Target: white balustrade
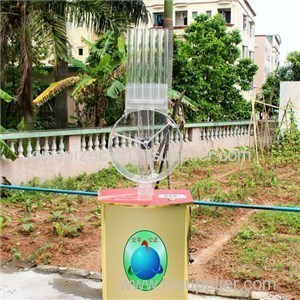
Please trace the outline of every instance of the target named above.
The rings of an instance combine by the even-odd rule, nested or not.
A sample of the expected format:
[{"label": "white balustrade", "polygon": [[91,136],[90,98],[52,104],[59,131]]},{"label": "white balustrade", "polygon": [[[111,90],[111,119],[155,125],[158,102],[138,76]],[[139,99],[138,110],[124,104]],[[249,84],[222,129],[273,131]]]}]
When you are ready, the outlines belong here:
[{"label": "white balustrade", "polygon": [[188,130],[186,129],[184,129],[183,132],[183,142],[185,142],[185,143],[189,142]]},{"label": "white balustrade", "polygon": [[41,154],[41,153],[40,138],[37,138],[36,141],[35,150],[34,152],[35,156],[40,156]]},{"label": "white balustrade", "polygon": [[93,149],[93,136],[94,135],[90,134],[88,140],[88,147],[87,151],[92,151]]},{"label": "white balustrade", "polygon": [[124,136],[120,137],[120,148],[126,148],[126,141],[124,137],[122,137]]},{"label": "white balustrade", "polygon": [[15,144],[13,140],[11,142],[10,140],[10,145],[9,146],[12,152],[16,154],[15,148]]},{"label": "white balustrade", "polygon": [[58,147],[59,153],[63,153],[64,151],[64,138],[65,137],[61,136],[59,138],[59,146]]},{"label": "white balustrade", "polygon": [[81,140],[81,151],[86,151],[86,135],[82,135]]},{"label": "white balustrade", "polygon": [[94,149],[95,151],[99,151],[100,150],[99,146],[100,144],[99,140],[99,136],[97,133],[95,136],[94,145]]},{"label": "white balustrade", "polygon": [[51,153],[52,155],[56,155],[57,153],[57,152],[56,137],[52,137],[51,149]]},{"label": "white balustrade", "polygon": [[100,150],[102,150],[106,149],[106,135],[104,132],[101,136],[101,143]]},{"label": "white balustrade", "polygon": [[49,153],[49,148],[50,150],[49,144],[48,137],[45,137],[44,141],[43,154],[44,155],[48,155]]},{"label": "white balustrade", "polygon": [[28,139],[27,142],[27,144],[28,142],[26,151],[27,153],[27,157],[31,157],[32,155],[32,150],[31,139]]},{"label": "white balustrade", "polygon": [[[32,157],[44,155],[50,155],[63,154],[67,146],[68,152],[72,152],[75,148],[81,151],[103,151],[107,150],[107,141],[110,130],[105,128],[98,131],[94,129],[88,129],[76,130],[70,129],[63,132],[59,131],[46,131],[27,133],[23,132],[10,134],[8,138],[4,140],[15,154],[21,159],[25,157]],[[245,121],[238,122],[227,122],[195,124],[189,125],[179,133],[177,130],[170,130],[169,143],[179,143],[181,140],[184,143],[197,143],[197,141],[219,140],[231,138],[232,139],[249,135],[253,135],[253,128],[250,129],[250,133],[248,133],[249,126],[249,122]],[[133,132],[128,132],[128,136],[132,136],[133,140],[130,140],[123,137],[116,137],[113,142],[113,147],[122,149],[136,147],[137,143],[136,141],[138,133],[135,129]],[[164,132],[159,132],[157,128],[154,133],[157,134],[153,140],[153,145],[159,145],[164,139]],[[199,139],[193,139],[196,131],[198,135]],[[7,159],[3,153],[0,154],[1,159]],[[78,136],[78,139],[71,139],[70,136]],[[5,134],[1,134],[1,137],[5,137]]]},{"label": "white balustrade", "polygon": [[23,146],[23,142],[22,144],[23,140],[21,139],[19,139],[18,142],[18,156],[19,158],[23,158],[24,157],[23,152],[24,151]]},{"label": "white balustrade", "polygon": [[215,130],[216,134],[216,139],[219,139],[220,137],[220,128],[218,125]]},{"label": "white balustrade", "polygon": [[[134,139],[137,140],[138,140],[138,134],[136,131],[134,134]],[[137,145],[138,147],[138,144],[135,140],[133,144],[135,148]]]}]

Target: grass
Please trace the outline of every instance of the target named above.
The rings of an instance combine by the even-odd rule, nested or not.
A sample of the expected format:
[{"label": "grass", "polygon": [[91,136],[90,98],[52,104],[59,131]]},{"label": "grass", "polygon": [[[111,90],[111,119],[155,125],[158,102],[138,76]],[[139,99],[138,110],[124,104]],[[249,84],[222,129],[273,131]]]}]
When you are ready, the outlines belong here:
[{"label": "grass", "polygon": [[213,264],[214,268],[218,269],[222,268],[222,272],[229,274],[233,278],[241,280],[270,280],[274,281],[276,285],[291,292],[300,292],[300,282],[299,278],[300,262],[300,214],[296,213],[274,212],[260,212],[254,214],[251,218],[250,223],[243,227],[240,231],[224,248],[221,255],[219,254]]},{"label": "grass", "polygon": [[[41,263],[50,264],[60,256],[74,255],[71,245],[76,241],[79,260],[89,247],[84,242],[93,230],[100,232],[101,220],[101,206],[95,197],[74,196],[20,191],[5,191],[5,196],[2,200],[3,208],[0,214],[0,228],[2,235],[9,233],[10,249],[6,249],[15,259],[24,259],[37,260]],[[275,165],[271,159],[263,161],[260,168],[251,162],[245,162],[242,169],[239,162],[220,162],[215,157],[212,161],[198,159],[185,161],[171,176],[172,188],[185,188],[191,190],[194,199],[229,202],[272,204],[300,206],[300,165],[294,162],[279,164],[277,158]],[[237,279],[276,279],[284,289],[299,290],[300,215],[295,213],[259,212],[252,216],[250,222],[238,233],[215,259],[212,268],[222,274],[228,274]],[[126,179],[111,167],[89,175],[83,174],[75,177],[65,178],[59,176],[42,184],[36,177],[25,185],[62,189],[96,191],[106,188],[134,187],[134,183]],[[216,237],[215,232],[219,232],[234,225],[237,210],[233,209],[206,207],[193,207],[191,221],[191,235],[193,240],[203,245]],[[25,245],[40,238],[40,234],[46,237],[31,248],[30,253],[26,250]],[[160,184],[161,188],[167,188],[167,181],[163,180]],[[45,226],[49,231],[44,231]]]}]

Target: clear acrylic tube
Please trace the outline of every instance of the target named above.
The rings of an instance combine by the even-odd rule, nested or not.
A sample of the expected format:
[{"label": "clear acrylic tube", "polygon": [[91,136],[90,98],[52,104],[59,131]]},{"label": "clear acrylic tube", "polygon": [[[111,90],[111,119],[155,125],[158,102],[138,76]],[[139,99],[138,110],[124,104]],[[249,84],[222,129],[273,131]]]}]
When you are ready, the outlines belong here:
[{"label": "clear acrylic tube", "polygon": [[127,50],[127,75],[126,100],[125,111],[129,112],[136,109],[155,109],[165,113],[167,112],[167,88],[168,60],[168,29],[152,29],[130,28],[127,34],[128,45]]}]

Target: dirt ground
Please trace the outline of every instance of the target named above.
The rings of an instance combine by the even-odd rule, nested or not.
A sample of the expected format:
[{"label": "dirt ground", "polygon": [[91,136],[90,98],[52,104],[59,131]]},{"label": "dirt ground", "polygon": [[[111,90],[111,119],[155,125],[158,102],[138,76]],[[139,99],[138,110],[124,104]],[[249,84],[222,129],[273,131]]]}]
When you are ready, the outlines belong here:
[{"label": "dirt ground", "polygon": [[[29,259],[41,264],[47,264],[85,269],[93,271],[101,271],[101,222],[99,209],[100,205],[94,198],[86,197],[76,197],[76,205],[68,204],[66,209],[56,215],[53,211],[53,204],[58,205],[58,200],[49,194],[41,198],[38,205],[31,205],[29,215],[28,206],[24,208],[24,204],[17,201],[12,203],[3,202],[2,209],[6,221],[2,227],[1,238],[1,258],[8,258],[25,260]],[[249,220],[254,211],[243,209],[213,209],[207,214],[201,214],[202,207],[192,207],[195,215],[190,243],[190,251],[195,261],[189,265],[189,278],[198,280],[211,279],[221,276],[227,279],[228,274],[213,266],[211,262],[216,257],[220,256],[226,245]],[[214,166],[203,170],[194,170],[192,175],[187,172],[183,173],[180,169],[172,177],[172,187],[192,189],[196,182],[208,176],[211,181],[218,182],[222,191],[229,190],[229,177],[239,171],[241,164],[234,163]],[[288,190],[279,196],[271,192],[272,187],[264,187],[257,194],[246,196],[250,203],[257,203],[269,205],[281,203],[283,205],[295,200],[295,192]],[[283,182],[293,180],[296,186],[300,186],[300,171],[287,166],[276,169],[276,177]],[[277,292],[287,293],[296,299],[300,295],[283,287],[278,287]],[[64,220],[65,227],[63,232],[59,231],[58,225],[60,220]],[[28,229],[24,224],[31,224]],[[61,201],[66,202],[64,197]]]}]

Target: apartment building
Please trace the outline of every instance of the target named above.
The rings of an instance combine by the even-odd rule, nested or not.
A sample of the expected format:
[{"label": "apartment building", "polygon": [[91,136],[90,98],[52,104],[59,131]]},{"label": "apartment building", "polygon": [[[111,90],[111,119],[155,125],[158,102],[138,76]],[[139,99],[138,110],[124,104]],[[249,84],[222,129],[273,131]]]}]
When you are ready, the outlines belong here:
[{"label": "apartment building", "polygon": [[[220,13],[223,17],[229,30],[235,29],[239,29],[242,37],[242,42],[239,46],[243,57],[254,59],[255,41],[255,26],[254,17],[257,16],[247,0],[174,0],[173,18],[174,22],[174,30],[177,35],[182,35],[184,28],[190,24],[198,14],[206,14],[210,16],[213,16]],[[149,25],[151,27],[159,27],[163,26],[164,10],[164,0],[144,0],[151,17]]]},{"label": "apartment building", "polygon": [[[242,42],[239,46],[243,57],[248,57],[254,59],[255,39],[255,25],[254,18],[256,15],[252,8],[247,0],[174,0],[174,10],[173,15],[174,25],[174,29],[177,35],[182,35],[183,31],[193,20],[198,14],[206,14],[210,16],[214,16],[218,13],[222,14],[228,28],[228,30],[239,29],[242,37]],[[83,37],[92,42],[97,38],[95,34],[93,34],[91,30],[87,30],[83,23],[75,24],[71,20],[67,20],[67,29],[71,44],[70,45],[69,54],[78,59],[83,60],[88,56],[88,47],[82,42],[81,37]],[[150,19],[148,27],[163,27],[164,11],[164,0],[144,0],[145,3],[150,14]]]},{"label": "apartment building", "polygon": [[254,78],[254,86],[253,84],[255,94],[259,93],[260,90],[263,84],[270,73],[275,71],[279,65],[279,47],[281,44],[281,39],[279,35],[255,35],[255,52],[254,59],[255,63],[259,66],[259,68]]},{"label": "apartment building", "polygon": [[282,43],[280,35],[276,34],[278,35],[268,35],[268,37],[270,40],[272,44],[272,54],[271,63],[272,61],[271,68],[271,72],[275,71],[278,68],[279,64],[280,51],[279,50],[280,46]]},{"label": "apartment building", "polygon": [[254,59],[255,63],[259,66],[259,68],[254,78],[254,85],[255,93],[257,93],[260,89],[262,85],[265,81],[267,77],[272,71],[272,40],[266,35],[256,35],[255,38],[255,52]]},{"label": "apartment building", "polygon": [[67,30],[70,42],[69,49],[68,47],[69,56],[77,59],[83,61],[86,59],[89,53],[89,49],[87,45],[82,41],[82,37],[90,42],[94,42],[99,37],[95,34],[94,34],[93,30],[87,29],[86,25],[82,22],[76,23],[76,24],[70,19],[68,19],[67,22],[66,27],[67,25]]}]

